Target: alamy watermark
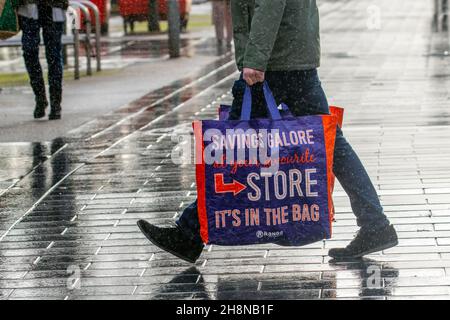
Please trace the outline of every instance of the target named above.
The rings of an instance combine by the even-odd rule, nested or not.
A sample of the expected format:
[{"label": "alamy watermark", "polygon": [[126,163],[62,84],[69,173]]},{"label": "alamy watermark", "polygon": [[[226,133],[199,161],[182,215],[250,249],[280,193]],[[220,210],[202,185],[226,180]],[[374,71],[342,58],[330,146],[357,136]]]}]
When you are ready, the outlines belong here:
[{"label": "alamy watermark", "polygon": [[366,272],[367,275],[366,286],[369,289],[378,289],[383,288],[383,281],[381,271],[381,267],[377,265],[371,265],[367,267]]},{"label": "alamy watermark", "polygon": [[[201,140],[194,144],[192,135],[185,132],[177,132],[172,135],[171,139],[175,144],[171,152],[171,159],[174,164],[183,165],[188,165],[193,163],[211,165],[217,167],[231,167],[232,173],[236,172],[238,168],[251,166],[260,168],[262,176],[271,176],[279,171],[280,164],[311,163],[315,161],[315,157],[310,150],[310,146],[314,144],[314,134],[313,130],[292,130],[288,132],[283,132],[278,129],[245,129],[235,128],[233,129],[208,129],[200,133],[201,128],[197,130],[196,139]],[[297,153],[287,156],[280,157],[280,148],[288,146],[293,147],[300,147]]]},{"label": "alamy watermark", "polygon": [[381,30],[382,25],[381,12],[381,8],[376,5],[372,5],[367,8],[367,12],[368,16],[366,24],[368,29],[371,30]]},{"label": "alamy watermark", "polygon": [[67,268],[66,272],[68,276],[66,282],[66,286],[68,290],[77,290],[81,289],[81,270],[79,266],[77,265],[71,265]]},{"label": "alamy watermark", "polygon": [[81,28],[81,16],[80,11],[70,6],[69,6],[66,12],[66,24],[67,30],[80,30]]}]

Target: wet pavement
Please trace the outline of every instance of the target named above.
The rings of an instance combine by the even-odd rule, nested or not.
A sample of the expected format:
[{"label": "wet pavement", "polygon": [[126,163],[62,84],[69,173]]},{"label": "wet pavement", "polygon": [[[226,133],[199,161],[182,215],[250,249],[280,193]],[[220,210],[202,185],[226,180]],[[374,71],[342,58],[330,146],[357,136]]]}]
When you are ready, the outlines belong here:
[{"label": "wet pavement", "polygon": [[[223,48],[217,48],[214,39],[206,34],[203,38],[193,38],[185,40],[186,45],[182,51],[182,57],[170,60],[164,52],[165,48],[163,44],[167,42],[161,39],[144,40],[145,36],[135,40],[130,39],[128,43],[129,47],[123,48],[123,52],[110,52],[108,57],[114,60],[114,64],[119,65],[123,64],[127,67],[104,71],[91,77],[84,77],[78,81],[65,81],[63,92],[63,116],[61,121],[50,122],[45,119],[35,120],[32,116],[34,104],[34,96],[29,84],[0,88],[0,143],[21,141],[22,142],[50,141],[57,137],[66,136],[71,130],[79,128],[82,124],[126,106],[132,101],[150,92],[171,84],[176,79],[194,78],[205,68],[224,58],[231,62],[232,53]],[[149,48],[159,46],[161,50],[150,51]],[[166,92],[172,90],[168,88]]]},{"label": "wet pavement", "polygon": [[377,1],[382,14],[381,30],[369,30],[367,25],[369,0],[328,1],[322,8],[323,59],[320,74],[331,103],[346,107],[344,132],[363,160],[378,190],[387,214],[399,232],[400,246],[357,261],[335,264],[327,255],[328,248],[345,246],[357,230],[348,199],[339,184],[334,196],[337,213],[333,239],[298,248],[289,248],[267,245],[235,247],[207,246],[195,266],[181,261],[151,245],[137,229],[135,222],[142,218],[158,224],[168,224],[195,198],[194,167],[190,165],[175,165],[171,159],[171,152],[176,145],[171,134],[189,134],[192,120],[215,118],[218,104],[231,102],[229,90],[237,75],[230,57],[224,57],[203,69],[198,75],[153,92],[117,111],[94,119],[62,138],[40,143],[9,143],[1,145],[0,165],[0,299],[324,299],[377,299],[450,298],[450,288],[450,138],[448,34],[434,33],[431,27],[432,1]]}]

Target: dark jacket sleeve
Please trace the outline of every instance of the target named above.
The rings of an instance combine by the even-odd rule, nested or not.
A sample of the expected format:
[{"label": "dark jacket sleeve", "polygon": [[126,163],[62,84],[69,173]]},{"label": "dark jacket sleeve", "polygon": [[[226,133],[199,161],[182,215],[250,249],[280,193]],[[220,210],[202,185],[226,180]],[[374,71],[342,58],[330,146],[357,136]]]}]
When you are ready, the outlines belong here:
[{"label": "dark jacket sleeve", "polygon": [[249,40],[245,52],[243,66],[254,69],[265,71],[275,43],[286,5],[286,0],[255,0],[255,5],[254,14],[252,18]]}]

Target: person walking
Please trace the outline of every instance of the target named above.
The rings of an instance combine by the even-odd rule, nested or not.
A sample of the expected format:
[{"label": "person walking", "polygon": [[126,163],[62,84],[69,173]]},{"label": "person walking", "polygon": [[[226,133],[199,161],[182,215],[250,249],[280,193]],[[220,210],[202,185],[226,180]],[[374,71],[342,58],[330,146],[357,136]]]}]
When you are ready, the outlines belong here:
[{"label": "person walking", "polygon": [[68,7],[68,0],[13,0],[14,7],[16,8],[19,18],[19,24],[22,31],[22,48],[25,65],[30,79],[30,83],[35,96],[35,102],[34,119],[43,118],[46,113],[45,111],[49,104],[47,99],[44,79],[41,65],[39,59],[40,29],[42,29],[45,48],[46,59],[48,64],[48,78],[50,98],[50,108],[49,120],[61,119],[62,86],[63,74],[62,43],[62,38],[66,16],[65,13]]},{"label": "person walking", "polygon": [[[316,69],[320,66],[320,46],[319,15],[316,0],[232,0],[232,13],[234,28],[235,53],[238,69],[242,72],[240,79],[236,81],[232,89],[233,101],[230,119],[239,119],[246,84],[252,87],[252,118],[267,117],[262,86],[262,81],[267,81],[277,102],[286,104],[294,115],[299,116],[329,114],[329,106]],[[360,230],[347,247],[330,249],[328,254],[335,259],[353,259],[398,245],[397,233],[384,213],[376,191],[362,163],[344,136],[342,131],[338,126],[336,136],[333,171],[348,196]],[[204,246],[201,240],[199,222],[197,214],[197,201],[186,208],[174,227],[159,227],[142,220],[138,221],[139,228],[152,243],[182,259],[193,263],[199,258]]]},{"label": "person walking", "polygon": [[228,47],[231,46],[231,42],[233,38],[233,34],[231,12],[231,0],[212,0],[212,7],[213,23],[215,27],[216,37],[218,44],[222,45],[225,40]]}]

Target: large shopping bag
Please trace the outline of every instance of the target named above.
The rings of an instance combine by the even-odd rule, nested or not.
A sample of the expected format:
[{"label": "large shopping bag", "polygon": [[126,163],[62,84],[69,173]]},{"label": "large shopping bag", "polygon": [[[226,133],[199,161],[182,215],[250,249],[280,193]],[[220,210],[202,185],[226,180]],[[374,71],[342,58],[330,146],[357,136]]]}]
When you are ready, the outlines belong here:
[{"label": "large shopping bag", "polygon": [[16,13],[12,5],[12,0],[0,0],[0,41],[11,37],[15,35],[19,32],[18,18]]},{"label": "large shopping bag", "polygon": [[334,176],[332,172],[336,127],[342,117],[341,109],[337,108],[332,109],[339,115],[323,115],[300,117],[293,117],[285,105],[279,110],[267,84],[263,85],[270,119],[250,119],[251,109],[251,92],[248,86],[245,91],[241,119],[236,121],[228,121],[229,107],[222,106],[219,112],[219,120],[196,121],[193,125],[196,142],[196,174],[198,197],[198,211],[202,241],[206,243],[225,245],[243,245],[265,243],[273,243],[292,246],[303,245],[331,237],[331,227],[334,211],[332,200],[332,191],[334,184]]}]

